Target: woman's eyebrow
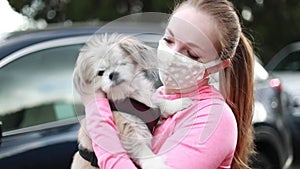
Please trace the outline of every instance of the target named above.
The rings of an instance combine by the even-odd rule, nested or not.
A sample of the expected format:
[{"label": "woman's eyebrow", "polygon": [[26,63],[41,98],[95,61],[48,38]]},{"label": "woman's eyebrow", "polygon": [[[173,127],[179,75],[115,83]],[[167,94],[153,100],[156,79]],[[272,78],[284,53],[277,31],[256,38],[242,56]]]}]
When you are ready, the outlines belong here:
[{"label": "woman's eyebrow", "polygon": [[168,28],[167,27],[166,32],[168,32],[173,38],[174,36],[174,35],[172,31]]},{"label": "woman's eyebrow", "polygon": [[188,46],[198,48],[202,50],[202,48],[198,45],[193,42],[186,42],[186,43]]}]

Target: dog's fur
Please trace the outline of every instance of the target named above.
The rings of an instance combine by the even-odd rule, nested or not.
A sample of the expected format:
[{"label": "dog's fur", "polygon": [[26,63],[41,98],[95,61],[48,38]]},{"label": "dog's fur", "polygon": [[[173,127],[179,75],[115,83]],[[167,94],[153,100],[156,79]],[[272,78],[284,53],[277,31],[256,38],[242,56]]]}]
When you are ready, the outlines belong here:
[{"label": "dog's fur", "polygon": [[[95,86],[95,91],[100,89],[106,93],[108,99],[115,101],[130,97],[151,107],[155,107],[159,106],[163,110],[161,115],[166,117],[174,113],[187,107],[191,104],[191,100],[186,98],[170,101],[164,100],[160,100],[155,104],[150,100],[155,90],[153,86],[153,82],[145,77],[144,70],[150,70],[157,64],[154,50],[134,38],[118,34],[107,35],[99,35],[93,38],[81,49],[74,72],[74,85],[76,90],[80,93],[84,93],[84,86],[88,84]],[[144,169],[165,169],[167,168],[162,157],[156,156],[151,150],[151,143],[152,135],[146,125],[142,120],[135,116],[117,111],[113,111],[114,121],[120,134],[120,139],[124,148],[132,159]],[[83,119],[78,136],[78,141],[83,147],[92,152],[93,150],[91,141],[85,130],[85,122]],[[71,169],[82,169],[93,168],[88,161],[84,160],[77,151],[74,157]]]}]

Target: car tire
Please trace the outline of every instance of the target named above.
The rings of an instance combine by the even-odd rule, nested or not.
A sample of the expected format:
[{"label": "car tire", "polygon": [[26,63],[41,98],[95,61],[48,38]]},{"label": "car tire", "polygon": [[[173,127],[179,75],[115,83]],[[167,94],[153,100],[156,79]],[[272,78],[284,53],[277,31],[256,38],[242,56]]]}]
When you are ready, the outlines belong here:
[{"label": "car tire", "polygon": [[250,158],[251,162],[250,167],[252,169],[278,169],[278,167],[277,167],[273,164],[271,160],[267,155],[262,152],[258,152]]}]

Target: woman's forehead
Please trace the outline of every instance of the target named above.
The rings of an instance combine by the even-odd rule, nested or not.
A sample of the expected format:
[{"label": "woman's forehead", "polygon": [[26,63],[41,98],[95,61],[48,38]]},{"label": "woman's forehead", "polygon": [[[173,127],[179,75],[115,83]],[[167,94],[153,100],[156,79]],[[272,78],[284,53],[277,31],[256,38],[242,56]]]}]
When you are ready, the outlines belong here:
[{"label": "woman's forehead", "polygon": [[197,44],[206,50],[214,51],[214,55],[217,53],[215,48],[215,44],[217,44],[218,40],[218,33],[216,30],[216,25],[209,15],[200,11],[198,11],[194,8],[186,6],[183,6],[176,10],[175,12],[170,19],[169,23],[167,27],[167,31],[171,31],[176,39],[177,39],[183,42],[189,42]]}]

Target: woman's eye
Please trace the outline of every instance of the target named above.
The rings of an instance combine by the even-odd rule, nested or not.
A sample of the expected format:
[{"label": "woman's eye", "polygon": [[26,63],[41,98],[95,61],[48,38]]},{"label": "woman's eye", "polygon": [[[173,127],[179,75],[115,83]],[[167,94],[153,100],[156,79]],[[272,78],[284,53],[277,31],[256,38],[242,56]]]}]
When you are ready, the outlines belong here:
[{"label": "woman's eye", "polygon": [[103,70],[99,70],[97,74],[99,76],[103,76],[103,75],[105,71]]},{"label": "woman's eye", "polygon": [[172,40],[166,37],[165,37],[162,39],[168,43],[172,43]]},{"label": "woman's eye", "polygon": [[197,61],[198,59],[199,61],[199,57],[193,54],[189,51],[187,52],[189,57],[192,59]]}]

